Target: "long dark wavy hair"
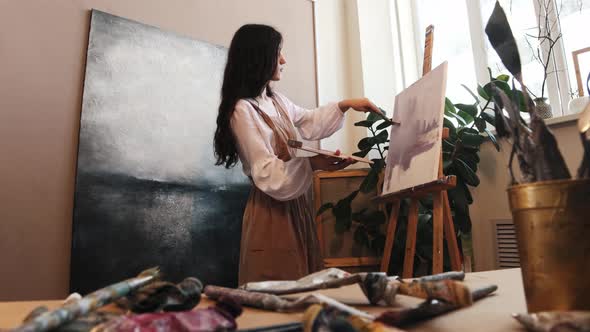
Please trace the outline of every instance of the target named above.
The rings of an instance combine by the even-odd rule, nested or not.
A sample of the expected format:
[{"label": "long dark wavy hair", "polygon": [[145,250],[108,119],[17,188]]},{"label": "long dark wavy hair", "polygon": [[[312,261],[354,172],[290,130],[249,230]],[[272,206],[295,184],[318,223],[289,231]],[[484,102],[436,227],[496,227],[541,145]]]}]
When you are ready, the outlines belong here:
[{"label": "long dark wavy hair", "polygon": [[272,96],[272,92],[268,84],[272,77],[276,68],[282,39],[282,35],[274,28],[266,25],[254,24],[247,24],[238,29],[232,39],[228,55],[221,92],[221,102],[218,109],[217,126],[214,138],[216,165],[224,165],[227,169],[232,167],[239,161],[236,140],[231,129],[230,122],[236,104],[240,99],[258,97],[267,86],[267,95]]}]

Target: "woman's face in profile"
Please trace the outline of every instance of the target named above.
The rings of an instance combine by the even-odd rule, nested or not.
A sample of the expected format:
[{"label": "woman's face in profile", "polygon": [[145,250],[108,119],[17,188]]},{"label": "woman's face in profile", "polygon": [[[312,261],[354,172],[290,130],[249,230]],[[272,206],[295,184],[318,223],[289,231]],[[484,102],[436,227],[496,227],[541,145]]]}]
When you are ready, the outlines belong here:
[{"label": "woman's face in profile", "polygon": [[273,81],[279,81],[281,78],[283,67],[286,63],[285,57],[282,53],[282,47],[280,47],[279,50],[278,54],[277,65],[271,79]]}]

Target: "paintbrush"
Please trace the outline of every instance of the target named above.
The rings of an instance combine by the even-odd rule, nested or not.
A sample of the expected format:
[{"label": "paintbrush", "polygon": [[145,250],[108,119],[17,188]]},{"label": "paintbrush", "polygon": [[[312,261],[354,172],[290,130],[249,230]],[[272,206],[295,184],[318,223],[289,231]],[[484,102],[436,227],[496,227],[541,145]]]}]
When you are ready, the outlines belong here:
[{"label": "paintbrush", "polygon": [[368,159],[355,156],[352,155],[350,156],[342,154],[338,155],[335,152],[326,150],[318,149],[310,147],[303,146],[303,143],[300,141],[292,140],[288,140],[288,145],[293,148],[299,149],[310,152],[328,156],[336,158],[345,159],[351,159],[356,161],[371,164],[374,162]]},{"label": "paintbrush", "polygon": [[393,120],[392,118],[388,118],[386,114],[385,110],[381,109],[383,108],[378,107],[378,108],[380,111],[380,113],[376,113],[378,116],[387,122],[391,123],[393,125],[399,125],[402,123]]},{"label": "paintbrush", "polygon": [[590,103],[580,115],[578,121],[578,127],[580,134],[584,151],[581,165],[578,171],[578,178],[590,178]]}]

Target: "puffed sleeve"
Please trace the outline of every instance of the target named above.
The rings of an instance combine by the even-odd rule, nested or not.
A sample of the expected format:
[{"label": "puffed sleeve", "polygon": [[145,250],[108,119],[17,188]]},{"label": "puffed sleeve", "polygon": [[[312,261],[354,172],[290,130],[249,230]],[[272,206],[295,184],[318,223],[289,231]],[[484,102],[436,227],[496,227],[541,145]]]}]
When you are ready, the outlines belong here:
[{"label": "puffed sleeve", "polygon": [[311,110],[303,108],[295,104],[282,94],[274,92],[286,108],[292,121],[302,137],[307,140],[319,140],[330,136],[343,126],[344,119],[344,115],[336,102],[327,104]]},{"label": "puffed sleeve", "polygon": [[312,170],[308,158],[295,157],[285,163],[274,154],[272,147],[272,131],[247,101],[240,100],[236,105],[231,121],[231,126],[236,139],[241,160],[250,166],[250,175],[256,187],[275,199],[281,201],[285,201],[297,198],[306,192],[311,184],[311,181],[301,181],[307,178],[312,179]]}]

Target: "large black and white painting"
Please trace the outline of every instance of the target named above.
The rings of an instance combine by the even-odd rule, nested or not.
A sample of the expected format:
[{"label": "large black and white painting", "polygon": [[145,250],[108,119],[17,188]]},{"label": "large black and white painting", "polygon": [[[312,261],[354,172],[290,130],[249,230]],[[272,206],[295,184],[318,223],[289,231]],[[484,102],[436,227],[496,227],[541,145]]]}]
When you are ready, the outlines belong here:
[{"label": "large black and white painting", "polygon": [[225,48],[181,36],[93,9],[91,20],[82,109],[75,200],[71,270],[71,290],[85,293],[113,282],[132,276],[149,267],[160,266],[167,280],[176,281],[188,276],[198,277],[204,282],[232,286],[236,284],[242,214],[250,185],[238,166],[230,171],[213,163],[213,137],[223,71],[227,52]]}]

